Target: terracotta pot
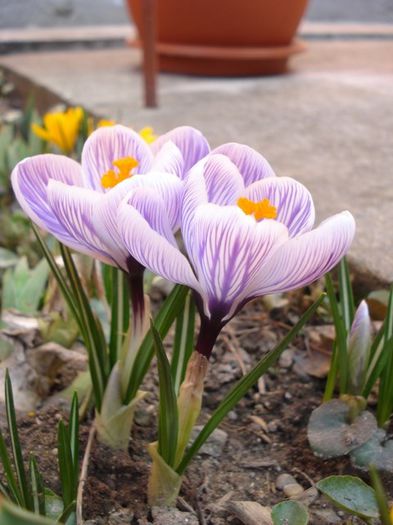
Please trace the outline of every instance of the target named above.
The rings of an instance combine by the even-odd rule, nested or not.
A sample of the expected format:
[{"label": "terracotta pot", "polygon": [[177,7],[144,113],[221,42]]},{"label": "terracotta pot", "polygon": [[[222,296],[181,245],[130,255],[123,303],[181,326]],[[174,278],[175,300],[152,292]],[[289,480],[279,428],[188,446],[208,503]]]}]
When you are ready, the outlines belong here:
[{"label": "terracotta pot", "polygon": [[[304,46],[293,38],[309,0],[157,0],[157,25],[158,37],[157,48],[161,70],[166,71],[210,75],[240,75],[275,74],[285,72],[289,55],[303,50]],[[128,0],[128,7],[142,39],[143,33],[141,7],[143,0]]]}]

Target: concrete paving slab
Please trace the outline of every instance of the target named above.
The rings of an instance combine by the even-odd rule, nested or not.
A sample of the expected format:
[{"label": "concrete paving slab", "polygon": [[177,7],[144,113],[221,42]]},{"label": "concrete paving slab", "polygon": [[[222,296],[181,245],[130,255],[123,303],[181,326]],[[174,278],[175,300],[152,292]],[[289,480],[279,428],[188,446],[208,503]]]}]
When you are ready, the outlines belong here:
[{"label": "concrete paving slab", "polygon": [[55,92],[72,103],[84,105],[87,109],[137,128],[150,124],[160,133],[174,126],[187,123],[200,128],[213,146],[229,141],[244,142],[261,151],[271,162],[277,174],[294,177],[306,184],[314,196],[319,220],[343,209],[349,209],[355,216],[357,223],[357,236],[350,255],[359,271],[385,282],[393,282],[393,111],[393,41],[335,42],[311,42],[307,53],[292,61],[293,74],[278,77],[234,79],[212,79],[163,74],[159,78],[159,109],[144,109],[139,52],[127,49],[29,54],[2,57],[0,61],[15,72]]}]

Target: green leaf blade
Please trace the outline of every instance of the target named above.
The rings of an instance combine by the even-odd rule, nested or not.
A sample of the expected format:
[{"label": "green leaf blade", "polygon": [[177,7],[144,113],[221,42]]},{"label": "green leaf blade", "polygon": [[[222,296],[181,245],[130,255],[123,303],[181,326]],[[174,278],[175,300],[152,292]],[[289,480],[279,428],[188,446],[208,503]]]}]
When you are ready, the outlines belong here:
[{"label": "green leaf blade", "polygon": [[359,478],[347,475],[345,476],[330,476],[320,481],[316,484],[317,488],[336,505],[340,508],[363,519],[379,518],[379,513],[378,504],[374,490]]},{"label": "green leaf blade", "polygon": [[179,422],[177,403],[177,399],[172,378],[170,366],[160,336],[152,322],[151,329],[153,335],[159,375],[159,411],[158,440],[158,451],[161,456],[170,467],[173,467],[175,460],[178,436]]}]

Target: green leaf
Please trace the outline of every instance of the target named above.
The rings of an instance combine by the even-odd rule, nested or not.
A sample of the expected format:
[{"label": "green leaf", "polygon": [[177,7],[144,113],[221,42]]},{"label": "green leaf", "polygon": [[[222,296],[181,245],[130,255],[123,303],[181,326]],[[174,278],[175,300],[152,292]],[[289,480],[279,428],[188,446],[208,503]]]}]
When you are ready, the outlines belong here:
[{"label": "green leaf", "polygon": [[194,346],[195,312],[195,304],[190,290],[186,298],[184,309],[180,312],[176,322],[176,327],[172,358],[171,363],[171,370],[176,394],[178,393],[181,384],[184,378],[188,361],[192,353]]},{"label": "green leaf", "polygon": [[389,297],[388,310],[384,326],[382,353],[384,357],[384,366],[380,374],[380,379],[377,412],[377,418],[379,426],[383,426],[390,416],[393,410],[393,384],[392,380],[393,374],[393,285]]},{"label": "green leaf", "polygon": [[45,495],[43,483],[41,475],[38,469],[38,465],[34,456],[31,456],[29,464],[31,487],[32,496],[33,502],[33,511],[37,514],[45,515],[46,511],[45,504]]},{"label": "green leaf", "polygon": [[103,395],[108,374],[107,363],[108,351],[101,325],[97,321],[93,313],[87,297],[84,290],[70,252],[68,248],[61,244],[60,247],[67,275],[76,304],[79,316],[81,332],[89,355],[89,365],[97,409],[100,410]]},{"label": "green leaf", "polygon": [[269,368],[278,361],[281,354],[288,346],[303,327],[309,320],[323,301],[325,294],[322,294],[314,304],[307,309],[298,322],[275,348],[259,361],[249,373],[244,376],[226,396],[219,406],[214,412],[186,453],[182,461],[176,470],[180,474],[182,474],[191,460],[215,429],[239,401],[245,396],[248,391]]},{"label": "green leaf", "polygon": [[159,413],[158,436],[158,451],[160,455],[170,467],[174,466],[177,444],[179,424],[178,416],[177,399],[172,378],[170,366],[159,333],[151,322],[151,330],[154,340],[154,347],[156,352],[159,377]]},{"label": "green leaf", "polygon": [[345,257],[339,262],[339,287],[340,305],[345,327],[347,333],[349,333],[354,319],[355,311],[355,306],[352,287],[349,271],[348,265]]},{"label": "green leaf", "polygon": [[19,259],[19,257],[14,253],[4,248],[0,247],[0,269],[5,269],[14,266],[18,263]]},{"label": "green leaf", "polygon": [[0,501],[0,521],[1,525],[56,525],[56,522],[46,517],[38,515],[20,508],[5,499]]},{"label": "green leaf", "polygon": [[72,460],[73,470],[73,495],[76,500],[77,493],[79,473],[79,412],[78,397],[76,392],[74,392],[71,407],[70,413],[69,428],[69,443]]},{"label": "green leaf", "polygon": [[375,467],[370,465],[369,471],[373,488],[374,488],[375,494],[377,501],[381,521],[383,525],[393,525],[390,517],[390,513],[387,495],[384,488],[380,477]]},{"label": "green leaf", "polygon": [[11,446],[17,478],[21,493],[23,506],[30,510],[34,509],[30,491],[30,488],[27,482],[27,477],[23,460],[22,451],[19,438],[16,421],[16,417],[11,382],[8,370],[6,370],[5,379],[5,400],[7,421],[10,437]]},{"label": "green leaf", "polygon": [[37,311],[45,290],[49,272],[49,268],[47,263],[44,259],[33,269],[29,269],[26,257],[22,257],[14,268],[10,268],[4,273],[3,280],[2,303],[3,309],[15,309],[22,313],[29,315],[35,314]]},{"label": "green leaf", "polygon": [[309,521],[308,513],[304,505],[296,501],[283,501],[273,506],[272,511],[272,519],[274,525],[307,525]]},{"label": "green leaf", "polygon": [[60,421],[58,427],[58,457],[60,478],[62,490],[62,495],[64,507],[67,507],[73,499],[72,489],[73,473],[72,458],[69,443],[69,437],[67,429],[63,421]]},{"label": "green leaf", "polygon": [[[336,347],[337,357],[332,363],[334,367],[332,365],[330,373],[335,378],[339,377],[340,394],[347,394],[348,374],[347,336],[347,332],[343,318],[340,313],[333,285],[332,279],[330,273],[325,276],[326,289],[330,304],[336,333]],[[330,380],[328,384],[332,384]],[[326,393],[325,395],[325,401],[326,399]]]},{"label": "green leaf", "polygon": [[[125,395],[124,404],[129,404],[132,399],[134,399],[146,373],[149,367],[154,354],[154,340],[151,330],[149,330],[136,356]],[[184,308],[184,304],[188,288],[182,285],[176,285],[166,299],[158,313],[154,321],[154,325],[159,334],[161,339],[164,339],[166,335],[180,311]]]},{"label": "green leaf", "polygon": [[65,300],[78,324],[80,325],[80,320],[75,298],[70,291],[67,281],[49,249],[47,245],[41,236],[36,226],[32,222],[32,228],[38,242],[45,258],[57,282]]},{"label": "green leaf", "polygon": [[345,475],[346,476],[331,476],[319,481],[316,485],[319,490],[332,501],[335,505],[344,510],[363,519],[379,518],[379,511],[375,491],[363,481],[357,477]]},{"label": "green leaf", "polygon": [[[354,397],[345,401],[342,399],[334,399],[324,403],[312,411],[307,430],[308,438],[311,447],[318,456],[325,458],[330,458],[345,455],[369,441],[377,429],[377,423],[373,413],[366,411],[360,409],[366,404],[364,399],[364,405],[359,406],[360,398]],[[353,415],[356,411],[356,417]]]},{"label": "green leaf", "polygon": [[13,499],[19,506],[23,506],[23,496],[21,492],[15,477],[11,464],[11,459],[7,450],[4,438],[0,431],[0,458],[2,465],[7,481],[8,487],[7,487]]}]

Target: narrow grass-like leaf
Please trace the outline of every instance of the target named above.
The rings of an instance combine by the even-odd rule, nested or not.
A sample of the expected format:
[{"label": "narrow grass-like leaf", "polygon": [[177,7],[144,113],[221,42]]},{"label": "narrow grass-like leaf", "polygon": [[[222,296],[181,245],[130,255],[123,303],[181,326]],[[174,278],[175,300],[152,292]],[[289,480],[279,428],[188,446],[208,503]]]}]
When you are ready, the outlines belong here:
[{"label": "narrow grass-like leaf", "polygon": [[325,388],[323,399],[324,402],[329,401],[333,397],[337,379],[338,373],[338,358],[337,345],[336,340],[333,344],[331,360]]},{"label": "narrow grass-like leaf", "polygon": [[79,316],[77,307],[75,299],[71,293],[67,282],[53,256],[34,223],[32,223],[32,228],[35,235],[42,251],[57,282],[65,300],[77,322],[80,324]]},{"label": "narrow grass-like leaf", "polygon": [[123,271],[114,267],[112,268],[111,303],[111,327],[109,349],[110,368],[112,368],[120,357],[123,343],[129,327],[130,312],[129,303],[129,288],[125,280],[125,275]]},{"label": "narrow grass-like leaf", "polygon": [[219,406],[214,412],[194,441],[191,446],[186,452],[182,461],[179,465],[177,469],[178,474],[182,474],[191,460],[212,433],[225,417],[246,394],[248,391],[271,366],[276,363],[282,353],[288,346],[303,327],[309,320],[323,301],[325,294],[322,294],[318,300],[313,303],[302,316],[298,322],[275,348],[257,363],[252,370],[245,375],[226,396]]},{"label": "narrow grass-like leaf", "polygon": [[347,333],[343,319],[340,313],[333,285],[332,279],[330,273],[325,276],[326,289],[330,304],[336,333],[337,368],[338,369],[340,394],[344,394],[347,392],[348,378],[348,363],[347,340]]},{"label": "narrow grass-like leaf", "polygon": [[80,320],[81,331],[89,354],[89,365],[97,409],[100,410],[106,382],[108,374],[107,359],[107,349],[105,339],[102,330],[93,313],[87,297],[85,293],[70,252],[65,246],[60,245],[61,252],[73,295],[76,299]]},{"label": "narrow grass-like leaf", "polygon": [[6,478],[10,494],[15,502],[20,506],[24,505],[23,499],[23,495],[18,485],[14,472],[12,468],[11,461],[5,442],[4,437],[0,431],[0,458]]},{"label": "narrow grass-like leaf", "polygon": [[345,327],[347,333],[349,333],[354,319],[355,311],[355,306],[353,294],[352,285],[350,279],[348,264],[345,257],[340,261],[338,271],[339,285],[339,289],[340,305]]},{"label": "narrow grass-like leaf", "polygon": [[69,437],[69,443],[72,460],[73,470],[73,495],[76,499],[78,485],[79,471],[79,410],[77,393],[75,392],[73,396],[70,413],[69,427],[68,431]]},{"label": "narrow grass-like leaf", "polygon": [[377,416],[378,424],[381,426],[388,420],[393,410],[393,384],[392,380],[393,374],[393,287],[392,287],[389,298],[387,314],[384,325],[383,343],[382,352],[384,359],[386,362],[380,374],[379,394],[378,397]]},{"label": "narrow grass-like leaf", "polygon": [[170,365],[163,346],[161,337],[151,321],[151,330],[154,341],[154,346],[157,358],[157,362],[159,377],[159,412],[158,435],[158,451],[161,456],[170,467],[174,465],[177,443],[179,422],[178,421],[178,416],[177,399],[171,373]]},{"label": "narrow grass-like leaf", "polygon": [[192,353],[194,345],[195,313],[195,303],[190,291],[186,298],[184,309],[180,312],[176,322],[176,327],[171,366],[171,370],[176,394],[178,394],[180,386],[184,378],[188,361]]},{"label": "narrow grass-like leaf", "polygon": [[363,391],[362,395],[367,398],[376,382],[387,365],[389,358],[389,351],[387,347],[389,340],[389,333],[391,338],[393,334],[393,287],[392,285],[389,295],[387,310],[386,316],[382,325],[375,337],[370,349],[370,355],[366,379],[366,385]]},{"label": "narrow grass-like leaf", "polygon": [[12,498],[11,494],[8,489],[7,486],[0,481],[0,491],[1,495],[10,500],[12,500]]},{"label": "narrow grass-like leaf", "polygon": [[372,485],[374,489],[382,525],[392,525],[392,522],[390,518],[390,514],[388,502],[388,498],[384,488],[380,477],[376,469],[373,465],[370,465],[369,470]]},{"label": "narrow grass-like leaf", "polygon": [[[123,403],[127,405],[134,399],[138,390],[149,367],[154,354],[154,342],[151,330],[149,330],[136,356]],[[188,288],[182,285],[176,285],[166,299],[158,313],[154,321],[154,325],[159,334],[161,339],[164,339],[177,316],[184,307],[184,303]]]},{"label": "narrow grass-like leaf", "polygon": [[41,475],[39,471],[37,463],[35,457],[31,455],[29,463],[31,491],[33,503],[33,511],[37,514],[44,515],[46,514],[45,505],[45,495],[43,483]]},{"label": "narrow grass-like leaf", "polygon": [[22,451],[19,438],[16,421],[16,417],[13,397],[12,386],[8,370],[6,370],[5,377],[5,396],[6,414],[10,438],[11,446],[17,478],[21,493],[23,504],[23,506],[29,510],[33,510],[30,489],[27,481],[27,477],[23,460]]},{"label": "narrow grass-like leaf", "polygon": [[69,444],[69,433],[63,421],[60,421],[58,427],[58,458],[60,478],[64,508],[66,508],[73,500],[73,468],[71,450]]}]

